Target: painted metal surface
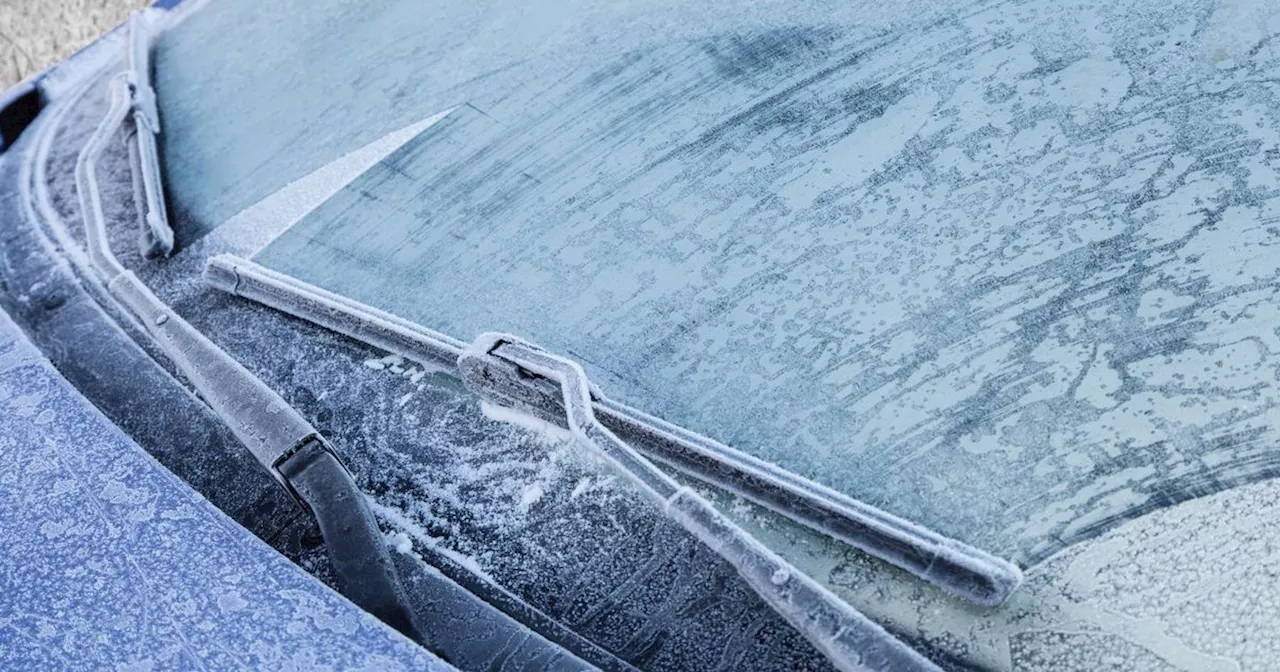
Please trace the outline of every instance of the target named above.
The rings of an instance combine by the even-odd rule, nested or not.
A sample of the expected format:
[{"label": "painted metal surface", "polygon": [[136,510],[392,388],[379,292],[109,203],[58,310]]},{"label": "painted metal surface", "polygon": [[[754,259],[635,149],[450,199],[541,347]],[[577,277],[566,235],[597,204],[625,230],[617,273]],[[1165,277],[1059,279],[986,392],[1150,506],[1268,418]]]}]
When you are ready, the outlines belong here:
[{"label": "painted metal surface", "polygon": [[4,313],[0,311],[0,520],[0,668],[18,669],[290,668],[442,670],[451,668],[330,590],[227,518],[140,449],[66,383]]}]

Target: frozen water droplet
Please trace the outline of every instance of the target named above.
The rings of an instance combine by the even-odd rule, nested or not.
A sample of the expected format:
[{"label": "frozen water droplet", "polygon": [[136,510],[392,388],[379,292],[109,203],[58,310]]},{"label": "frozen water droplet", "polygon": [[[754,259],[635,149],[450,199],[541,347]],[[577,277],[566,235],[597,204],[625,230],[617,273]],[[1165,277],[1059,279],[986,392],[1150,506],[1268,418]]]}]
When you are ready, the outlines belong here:
[{"label": "frozen water droplet", "polygon": [[774,585],[780,586],[784,584],[789,580],[790,576],[789,572],[785,569],[779,568],[771,575],[771,580]]}]

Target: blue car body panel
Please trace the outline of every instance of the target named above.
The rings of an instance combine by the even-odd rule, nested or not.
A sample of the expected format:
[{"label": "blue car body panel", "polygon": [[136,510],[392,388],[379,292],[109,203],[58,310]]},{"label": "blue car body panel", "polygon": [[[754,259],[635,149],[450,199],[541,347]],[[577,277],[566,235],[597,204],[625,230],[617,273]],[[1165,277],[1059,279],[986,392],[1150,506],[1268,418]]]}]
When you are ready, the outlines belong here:
[{"label": "blue car body panel", "polygon": [[148,455],[72,388],[5,314],[0,312],[0,535],[0,669],[164,669],[168,668],[263,669],[452,669],[447,665],[347,601],[232,521]]}]

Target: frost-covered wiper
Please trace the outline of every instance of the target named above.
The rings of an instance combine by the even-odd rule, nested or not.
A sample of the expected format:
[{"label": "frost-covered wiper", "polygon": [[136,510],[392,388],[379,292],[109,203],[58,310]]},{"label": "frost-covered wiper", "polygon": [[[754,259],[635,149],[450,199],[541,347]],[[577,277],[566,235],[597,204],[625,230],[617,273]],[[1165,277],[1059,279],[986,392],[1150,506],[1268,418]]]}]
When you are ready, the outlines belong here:
[{"label": "frost-covered wiper", "polygon": [[151,65],[150,52],[154,37],[149,12],[134,12],[129,19],[128,64],[127,74],[132,104],[132,128],[126,140],[132,169],[134,197],[140,221],[139,248],[144,257],[168,256],[174,251],[175,237],[169,222],[162,189],[157,137],[160,133],[160,123],[155,93],[151,83]]},{"label": "frost-covered wiper", "polygon": [[355,603],[420,643],[424,639],[369,505],[327,442],[302,416],[270,388],[173,311],[115,257],[109,246],[95,168],[107,142],[119,130],[130,112],[132,96],[127,75],[110,79],[111,104],[108,112],[78,156],[75,173],[89,260],[108,292],[136,318],[217,415],[269,473],[312,511],[319,525],[345,593]]},{"label": "frost-covered wiper", "polygon": [[506,400],[539,402],[541,391],[528,385],[529,379],[540,379],[558,388],[566,424],[577,441],[595,451],[628,477],[642,495],[732,565],[763,600],[801,632],[840,669],[898,671],[936,669],[929,661],[752,537],[690,488],[679,484],[606,427],[595,416],[592,387],[581,365],[506,334],[481,334],[457,361],[465,381],[479,394]]},{"label": "frost-covered wiper", "polygon": [[631,480],[647,499],[732,565],[758,595],[816,646],[838,669],[886,671],[938,670],[932,663],[765,546],[718,511],[708,501],[662,472],[597,418],[597,400],[603,396],[590,385],[580,365],[503,334],[483,334],[471,346],[398,319],[229,255],[218,255],[206,266],[206,279],[216,287],[252,298],[420,362],[449,365],[477,394],[507,405],[548,416],[556,413],[546,399],[558,400],[559,423],[568,427],[578,441],[601,454]]},{"label": "frost-covered wiper", "polygon": [[[93,272],[101,278],[110,295],[137,319],[213,411],[271,475],[305,508],[317,523],[343,594],[351,601],[442,657],[485,667],[512,669],[540,665],[563,669],[635,670],[632,666],[533,609],[484,577],[432,562],[438,570],[413,575],[414,599],[406,592],[369,503],[332,447],[307,420],[270,388],[172,310],[114,256],[109,246],[95,167],[109,138],[124,127],[135,201],[141,222],[140,249],[145,257],[168,256],[174,249],[174,233],[167,218],[156,138],[160,127],[154,92],[150,84],[150,50],[154,39],[150,12],[136,12],[129,23],[128,68],[108,82],[112,105],[77,158],[76,185],[85,226],[87,255]],[[510,643],[499,651],[484,648],[485,638],[456,628],[460,618],[492,640]],[[445,618],[431,618],[435,609],[451,610]]]},{"label": "frost-covered wiper", "polygon": [[[1021,581],[1021,571],[1012,563],[861,502],[782,468],[632,408],[593,390],[593,408],[600,421],[647,457],[677,469],[690,476],[742,496],[796,522],[869,553],[968,601],[989,607],[1003,603]],[[466,343],[236,256],[223,254],[209,260],[204,277],[212,286],[256,301],[414,361],[436,365],[464,377],[458,369],[459,358],[468,347]],[[529,380],[524,385],[537,394],[502,393],[498,401],[562,426],[566,423],[559,388]]]}]

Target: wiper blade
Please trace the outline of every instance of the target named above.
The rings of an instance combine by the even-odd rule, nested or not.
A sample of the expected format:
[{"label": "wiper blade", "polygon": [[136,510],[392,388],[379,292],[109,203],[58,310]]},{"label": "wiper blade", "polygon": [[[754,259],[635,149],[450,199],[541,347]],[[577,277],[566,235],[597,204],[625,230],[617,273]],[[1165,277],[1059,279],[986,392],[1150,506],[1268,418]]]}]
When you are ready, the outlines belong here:
[{"label": "wiper blade", "polygon": [[[102,278],[110,294],[138,319],[214,412],[272,476],[310,513],[318,524],[343,594],[364,609],[447,660],[485,667],[520,667],[516,660],[568,669],[634,670],[627,663],[537,611],[486,578],[432,556],[433,571],[413,575],[409,592],[401,581],[367,499],[332,447],[301,415],[261,381],[164,304],[135,274],[121,265],[109,247],[95,168],[110,135],[125,127],[136,203],[142,223],[141,245],[144,256],[169,255],[175,239],[166,214],[156,141],[160,126],[149,75],[152,34],[147,12],[138,12],[130,22],[129,68],[110,81],[111,108],[77,158],[76,183],[84,219],[90,267]],[[508,642],[501,650],[485,649],[486,640]],[[414,605],[422,605],[433,618],[420,621]],[[464,628],[480,628],[486,635],[478,638]],[[132,129],[123,122],[132,117]]]},{"label": "wiper blade", "polygon": [[132,169],[134,194],[140,222],[139,248],[144,257],[168,256],[174,251],[175,236],[168,219],[163,192],[157,137],[161,131],[155,93],[151,83],[151,65],[150,52],[154,37],[148,13],[140,11],[132,14],[129,21],[129,68],[127,72],[133,111],[133,130],[126,139]]},{"label": "wiper blade", "polygon": [[[963,599],[986,607],[1002,604],[1021,582],[1021,571],[1010,562],[886,512],[735,449],[626,406],[594,390],[593,410],[603,424],[636,447],[645,457],[666,464],[690,476],[739,495],[800,524],[867,552]],[[440,366],[463,378],[457,362],[467,347],[466,343],[244,259],[226,254],[210,258],[205,270],[206,281],[216,288],[236,294],[414,361]],[[559,388],[525,380],[522,388],[503,390],[504,401],[556,424],[566,423]]]},{"label": "wiper blade", "polygon": [[206,265],[205,278],[212,286],[275,306],[289,306],[284,311],[420,362],[448,366],[480,393],[506,401],[536,398],[542,390],[522,384],[538,374],[543,387],[551,387],[561,400],[561,419],[580,440],[602,453],[629,476],[664,512],[735,567],[757,594],[794,626],[840,669],[888,671],[937,670],[935,665],[749,535],[693,491],[676,483],[596,419],[596,400],[602,396],[590,386],[580,366],[507,336],[482,337],[471,346],[267,269],[231,255],[217,255]]}]

